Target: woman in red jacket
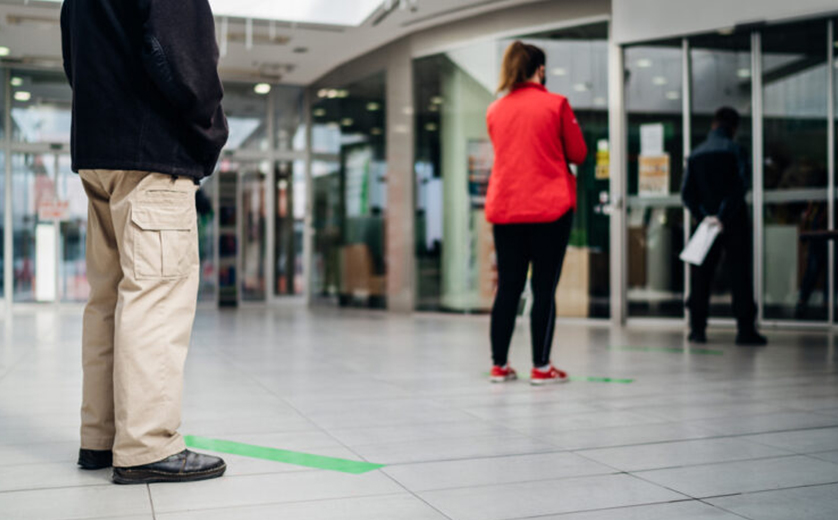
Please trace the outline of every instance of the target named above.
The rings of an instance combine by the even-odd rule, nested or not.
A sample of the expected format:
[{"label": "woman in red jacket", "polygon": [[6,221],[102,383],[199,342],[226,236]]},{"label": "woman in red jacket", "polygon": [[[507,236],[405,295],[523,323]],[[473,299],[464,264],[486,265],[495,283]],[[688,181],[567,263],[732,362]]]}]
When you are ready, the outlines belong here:
[{"label": "woman in red jacket", "polygon": [[556,314],[555,295],[571,231],[576,202],[576,179],[568,167],[569,162],[580,164],[585,160],[587,149],[580,127],[566,98],[546,90],[545,53],[539,48],[516,41],[507,50],[503,60],[500,92],[508,93],[489,107],[487,117],[488,130],[495,150],[495,163],[489,184],[486,206],[487,219],[494,224],[494,235],[497,254],[498,288],[491,319],[491,338],[494,365],[489,379],[494,383],[516,379],[516,372],[508,365],[508,353],[522,293],[532,263],[532,288],[534,300],[531,317],[531,332],[533,365],[531,381],[534,385],[568,381],[568,374],[553,367],[550,360]]}]

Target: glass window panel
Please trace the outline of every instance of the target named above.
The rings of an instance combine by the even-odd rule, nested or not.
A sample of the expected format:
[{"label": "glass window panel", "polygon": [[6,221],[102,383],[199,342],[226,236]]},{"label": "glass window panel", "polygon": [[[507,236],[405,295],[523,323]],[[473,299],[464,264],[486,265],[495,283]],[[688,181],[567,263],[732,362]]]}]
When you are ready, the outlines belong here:
[{"label": "glass window panel", "polygon": [[56,230],[52,221],[40,221],[37,209],[41,202],[52,201],[56,198],[55,171],[55,163],[52,156],[31,154],[13,154],[12,159],[12,183],[14,194],[12,209],[13,218],[14,248],[13,268],[14,272],[14,302],[51,302],[56,300],[57,252],[57,239]]},{"label": "glass window panel", "polygon": [[304,111],[303,105],[304,101],[304,89],[298,87],[274,86],[273,91],[275,109],[276,147],[278,151],[305,151],[306,145],[306,127],[303,119]]},{"label": "glass window panel", "polygon": [[[418,309],[460,312],[484,312],[490,309],[494,299],[495,277],[491,225],[486,223],[482,198],[493,161],[492,147],[485,125],[486,109],[496,98],[495,90],[503,55],[512,39],[500,39],[475,44],[414,61],[416,121],[416,232]],[[578,170],[579,207],[558,296],[560,315],[580,317],[606,317],[610,314],[609,239],[609,219],[603,211],[609,192],[608,167],[609,153],[607,103],[607,24],[602,23],[524,36],[520,39],[545,49],[547,55],[548,89],[568,97],[582,126],[590,152],[588,159]]]},{"label": "glass window panel", "polygon": [[[691,115],[691,146],[693,150],[706,139],[716,110],[725,106],[735,108],[742,118],[736,140],[750,159],[752,143],[751,47],[749,31],[730,35],[712,34],[695,37],[690,39],[692,104]],[[733,318],[730,269],[722,257],[711,294],[710,317]],[[691,226],[695,227],[698,223],[692,219]]]},{"label": "glass window panel", "polygon": [[268,109],[268,96],[255,93],[253,84],[226,83],[223,105],[228,121],[230,133],[226,146],[226,150],[269,151],[270,141],[268,135]]},{"label": "glass window panel", "polygon": [[313,170],[314,180],[315,255],[312,276],[313,294],[330,298],[337,297],[341,305],[367,305],[373,307],[384,307],[386,302],[385,215],[387,206],[386,171],[386,133],[385,76],[383,72],[346,86],[320,89],[312,111],[314,153],[330,155],[327,161],[315,161]]},{"label": "glass window panel", "polygon": [[60,223],[60,248],[59,252],[60,262],[60,296],[63,301],[79,303],[87,301],[90,291],[86,270],[86,241],[88,217],[88,200],[80,177],[71,171],[71,159],[69,155],[58,155],[58,195],[59,199],[68,203],[69,207],[68,217]]},{"label": "glass window panel", "polygon": [[764,254],[763,302],[765,319],[819,321],[827,318],[827,248],[824,242],[800,240],[802,232],[824,230],[828,227],[827,208],[827,74],[832,73],[827,66],[827,21],[813,21],[767,28],[763,33],[764,143]]},{"label": "glass window panel", "polygon": [[239,212],[242,220],[241,237],[241,301],[265,301],[267,293],[266,278],[266,260],[267,256],[266,231],[267,208],[266,204],[267,186],[267,171],[272,165],[265,163],[242,165],[239,170],[241,188],[240,207]]},{"label": "glass window panel", "polygon": [[626,48],[624,56],[626,71],[625,95],[628,120],[628,191],[629,197],[627,213],[628,237],[628,316],[680,317],[684,316],[684,268],[679,256],[684,244],[684,223],[680,192],[684,158],[682,97],[683,59],[682,44],[680,40]]},{"label": "glass window panel", "polygon": [[10,86],[12,93],[11,119],[12,123],[12,138],[14,142],[33,143],[59,143],[66,144],[70,143],[71,124],[72,92],[63,73],[40,71],[15,71],[11,74],[15,85]]},{"label": "glass window panel", "polygon": [[202,180],[200,188],[196,194],[196,206],[198,219],[199,252],[200,260],[201,278],[198,299],[202,302],[215,302],[217,298],[217,274],[218,266],[216,265],[215,252],[217,245],[216,231],[215,227],[217,182],[218,175]]},{"label": "glass window panel", "polygon": [[[592,317],[607,318],[610,314],[610,218],[603,208],[608,204],[610,193],[608,170],[610,151],[607,101],[608,95],[608,24],[600,23],[523,37],[523,41],[544,49],[547,56],[547,90],[567,96],[582,128],[589,153],[585,162],[577,170],[577,189],[578,205],[569,247],[566,256],[557,297],[559,315],[569,317]],[[498,50],[504,51],[513,40],[503,40]],[[496,63],[498,67],[502,61],[502,54],[498,53]]]},{"label": "glass window panel", "polygon": [[305,204],[306,190],[304,161],[277,163],[276,170],[275,261],[276,295],[298,295],[303,293],[303,236],[305,217]]}]

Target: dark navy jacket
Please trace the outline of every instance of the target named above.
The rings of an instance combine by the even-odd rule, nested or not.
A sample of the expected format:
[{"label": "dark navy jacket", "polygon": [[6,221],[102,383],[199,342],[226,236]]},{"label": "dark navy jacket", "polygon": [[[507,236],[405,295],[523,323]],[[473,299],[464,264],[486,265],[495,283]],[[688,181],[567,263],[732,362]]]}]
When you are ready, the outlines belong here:
[{"label": "dark navy jacket", "polygon": [[746,195],[750,188],[750,163],[744,151],[721,128],[710,132],[706,141],[697,147],[689,158],[682,188],[682,199],[694,218],[700,221],[709,216],[717,216],[727,228],[736,223],[747,223]]},{"label": "dark navy jacket", "polygon": [[65,73],[73,89],[72,148],[73,170],[99,169],[148,171],[200,179],[211,174],[228,136],[227,122],[221,106],[223,91],[217,70],[218,56],[213,15],[207,0],[65,0],[61,12],[62,42]]}]

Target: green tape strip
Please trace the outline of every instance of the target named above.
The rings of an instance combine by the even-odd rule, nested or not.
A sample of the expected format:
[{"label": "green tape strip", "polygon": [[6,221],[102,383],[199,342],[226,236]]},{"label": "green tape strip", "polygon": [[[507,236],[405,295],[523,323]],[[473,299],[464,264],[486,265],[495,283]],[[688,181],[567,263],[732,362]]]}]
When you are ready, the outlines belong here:
[{"label": "green tape strip", "polygon": [[382,468],[384,465],[317,455],[227,441],[194,436],[185,436],[186,445],[191,448],[199,449],[284,463],[312,468],[358,475]]},{"label": "green tape strip", "polygon": [[[606,377],[577,376],[579,377],[569,377],[570,381],[583,382],[607,383],[630,384],[636,381],[633,379],[610,378]],[[523,380],[529,380],[530,376],[519,374],[518,379]],[[490,373],[486,372],[483,376],[488,377]]]},{"label": "green tape strip", "polygon": [[582,381],[589,382],[606,383],[629,384],[633,383],[636,380],[632,379],[609,378],[605,377],[570,377],[570,381]]},{"label": "green tape strip", "polygon": [[701,355],[708,355],[723,356],[725,351],[702,348],[676,348],[654,347],[614,347],[609,350],[616,351],[652,352],[678,353],[680,354],[687,353]]}]

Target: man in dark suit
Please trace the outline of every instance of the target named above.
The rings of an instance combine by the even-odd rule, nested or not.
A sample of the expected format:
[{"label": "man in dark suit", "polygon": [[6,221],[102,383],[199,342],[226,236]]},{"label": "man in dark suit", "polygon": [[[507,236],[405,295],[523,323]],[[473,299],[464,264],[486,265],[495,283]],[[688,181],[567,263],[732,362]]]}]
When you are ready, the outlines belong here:
[{"label": "man in dark suit", "polygon": [[687,303],[690,314],[690,342],[705,343],[711,286],[723,251],[731,274],[734,313],[738,324],[737,345],[760,346],[768,344],[766,338],[758,333],[755,322],[757,308],[754,300],[752,262],[752,231],[745,198],[750,186],[750,164],[744,151],[733,141],[741,118],[734,108],[723,107],[716,112],[711,130],[706,141],[696,148],[689,158],[682,189],[682,199],[697,223],[707,219],[722,228],[721,232],[702,265],[692,267],[691,290]]},{"label": "man in dark suit", "polygon": [[87,271],[91,292],[84,314],[82,347],[84,372],[79,465],[86,470],[113,467],[113,480],[120,484],[195,481],[222,476],[227,466],[222,459],[188,451],[180,433],[183,373],[195,312],[200,277],[195,194],[199,180],[212,173],[229,132],[221,104],[223,89],[217,70],[218,57],[213,16],[207,0],[64,0],[61,16],[64,69],[73,91],[72,142],[73,170],[79,173],[89,200],[87,248]]}]

